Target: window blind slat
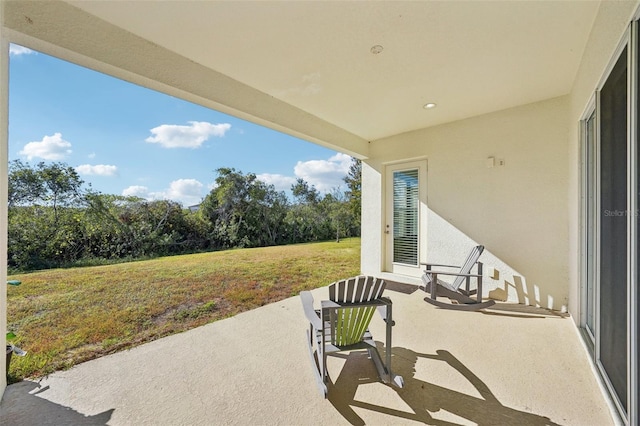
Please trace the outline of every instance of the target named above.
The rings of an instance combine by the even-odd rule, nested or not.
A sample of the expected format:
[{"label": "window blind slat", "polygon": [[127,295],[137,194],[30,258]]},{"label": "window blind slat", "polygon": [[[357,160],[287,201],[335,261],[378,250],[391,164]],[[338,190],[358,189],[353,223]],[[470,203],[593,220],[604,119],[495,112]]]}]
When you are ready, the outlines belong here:
[{"label": "window blind slat", "polygon": [[393,179],[393,261],[396,263],[400,263],[417,266],[418,256],[418,210],[419,202],[418,169],[413,170],[399,171],[394,172]]}]

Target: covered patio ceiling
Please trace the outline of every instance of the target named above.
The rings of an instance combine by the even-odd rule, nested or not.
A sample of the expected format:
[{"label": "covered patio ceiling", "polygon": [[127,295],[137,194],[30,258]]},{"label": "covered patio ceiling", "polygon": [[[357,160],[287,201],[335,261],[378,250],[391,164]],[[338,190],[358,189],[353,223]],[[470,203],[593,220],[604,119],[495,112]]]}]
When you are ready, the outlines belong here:
[{"label": "covered patio ceiling", "polygon": [[[3,20],[11,41],[262,124],[365,158],[369,141],[570,93],[600,1],[566,1],[494,2],[485,1],[363,2],[340,2],[102,1],[57,1],[6,1]],[[422,108],[427,103],[438,104],[434,109]]]}]

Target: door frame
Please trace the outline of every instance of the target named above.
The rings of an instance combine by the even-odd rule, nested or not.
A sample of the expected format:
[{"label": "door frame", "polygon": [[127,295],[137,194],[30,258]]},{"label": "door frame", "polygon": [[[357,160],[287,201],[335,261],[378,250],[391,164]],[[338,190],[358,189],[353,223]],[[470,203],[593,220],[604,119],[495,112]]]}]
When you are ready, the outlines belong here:
[{"label": "door frame", "polygon": [[[595,356],[595,343],[599,327],[598,322],[599,318],[598,307],[599,292],[598,267],[599,215],[595,214],[599,209],[599,157],[597,153],[599,149],[599,122],[596,107],[598,94],[596,93],[591,99],[580,120],[581,171],[581,203],[580,226],[580,260],[579,293],[580,297],[579,310],[579,324],[586,334],[589,349]],[[594,317],[593,330],[587,328],[588,298],[588,279],[593,280],[593,305],[591,309]],[[592,118],[594,119],[593,140],[589,141],[587,137],[588,133],[588,121]],[[593,229],[589,229],[589,205],[593,202],[592,211],[594,215],[592,222]],[[592,258],[589,258],[589,245],[592,245],[591,252]],[[589,202],[589,196],[593,196],[593,201]],[[594,146],[588,147],[590,141]]]},{"label": "door frame", "polygon": [[[384,208],[385,212],[383,216],[382,233],[384,245],[384,270],[391,273],[417,277],[422,273],[420,263],[426,261],[427,243],[427,185],[428,187],[427,178],[428,165],[426,157],[424,157],[407,160],[395,161],[384,164]],[[415,266],[393,263],[393,173],[397,171],[408,170],[414,169],[418,170],[419,199],[418,210],[418,264]]]}]

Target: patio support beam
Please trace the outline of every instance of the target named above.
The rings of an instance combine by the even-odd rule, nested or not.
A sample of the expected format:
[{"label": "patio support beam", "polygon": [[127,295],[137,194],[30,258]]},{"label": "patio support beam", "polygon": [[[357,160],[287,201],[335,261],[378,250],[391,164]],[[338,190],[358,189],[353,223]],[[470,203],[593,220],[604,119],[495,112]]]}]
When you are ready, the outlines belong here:
[{"label": "patio support beam", "polygon": [[12,1],[4,2],[5,11],[3,21],[7,37],[10,41],[110,75],[214,109],[348,154],[361,159],[368,156],[369,144],[366,140],[326,121],[212,69],[204,66],[134,34],[115,26],[63,1]]}]

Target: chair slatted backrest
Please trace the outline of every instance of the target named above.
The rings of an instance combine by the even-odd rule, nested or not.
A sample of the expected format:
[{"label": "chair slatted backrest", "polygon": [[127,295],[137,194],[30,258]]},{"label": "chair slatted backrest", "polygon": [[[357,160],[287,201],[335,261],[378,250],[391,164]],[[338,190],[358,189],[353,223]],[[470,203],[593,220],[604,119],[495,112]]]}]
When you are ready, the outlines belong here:
[{"label": "chair slatted backrest", "polygon": [[[376,309],[376,306],[356,306],[337,309],[334,326],[333,343],[338,346],[345,346],[354,344],[360,342],[371,320]],[[387,284],[383,280],[368,276],[359,276],[334,283],[329,286],[329,295],[331,300],[342,305],[352,303],[363,303],[380,298]]]},{"label": "chair slatted backrest", "polygon": [[[469,274],[474,266],[478,260],[484,249],[484,246],[480,245],[473,248],[460,270],[460,274]],[[466,277],[462,276],[458,276],[451,285],[457,290],[462,284],[465,281]]]}]

